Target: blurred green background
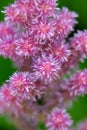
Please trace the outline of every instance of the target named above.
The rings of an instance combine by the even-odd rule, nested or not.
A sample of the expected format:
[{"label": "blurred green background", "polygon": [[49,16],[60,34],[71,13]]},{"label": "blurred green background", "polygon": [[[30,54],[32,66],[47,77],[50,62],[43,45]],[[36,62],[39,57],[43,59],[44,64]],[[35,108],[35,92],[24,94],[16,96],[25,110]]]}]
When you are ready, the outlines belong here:
[{"label": "blurred green background", "polygon": [[[87,0],[59,0],[59,7],[65,6],[69,8],[71,10],[77,12],[79,16],[78,21],[78,26],[77,24],[76,29],[81,29],[79,30],[87,29]],[[87,118],[87,96],[83,96],[85,97],[79,97],[78,100],[73,103],[73,105],[72,109],[68,110],[71,115],[72,119],[74,120],[75,124],[79,121],[85,118]],[[0,57],[0,85],[6,80],[10,77],[9,76],[17,69],[13,66],[12,67],[12,63],[9,59],[5,59],[1,57]],[[0,130],[15,130],[15,128],[13,124],[9,121],[7,117],[1,116],[0,117]],[[15,0],[0,0],[0,11],[1,11],[5,8],[2,8],[13,2]],[[80,70],[81,69],[83,69],[87,67],[87,60],[83,63],[79,63]],[[1,12],[0,14],[0,20],[1,22],[4,18],[4,16]],[[40,124],[40,130],[42,130],[42,126]]]}]

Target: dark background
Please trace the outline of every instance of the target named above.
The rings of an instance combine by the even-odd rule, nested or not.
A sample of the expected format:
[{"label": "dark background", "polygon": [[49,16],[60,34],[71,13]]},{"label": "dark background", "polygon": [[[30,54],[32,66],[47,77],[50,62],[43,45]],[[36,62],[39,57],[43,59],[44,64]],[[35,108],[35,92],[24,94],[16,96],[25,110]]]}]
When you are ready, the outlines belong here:
[{"label": "dark background", "polygon": [[[71,10],[77,12],[79,16],[78,21],[78,26],[77,24],[76,29],[83,30],[83,29],[87,29],[87,0],[59,0],[59,7],[65,6],[69,8]],[[69,110],[68,110],[71,115],[72,119],[73,119],[75,124],[81,120],[87,118],[87,96],[83,96],[85,97],[79,97],[78,100],[73,103],[73,107]],[[10,78],[8,77],[12,75],[12,74],[16,69],[12,64],[12,63],[9,59],[5,59],[1,57],[0,58],[0,85],[6,80]],[[13,124],[9,121],[7,117],[3,116],[0,116],[0,130],[15,130],[15,128]],[[13,0],[0,0],[0,11],[2,11],[4,7],[13,2]],[[87,67],[87,60],[83,63],[79,63],[80,69],[83,69]],[[4,16],[1,12],[0,14],[0,21],[2,21],[4,17]],[[44,130],[40,125],[40,130]]]}]

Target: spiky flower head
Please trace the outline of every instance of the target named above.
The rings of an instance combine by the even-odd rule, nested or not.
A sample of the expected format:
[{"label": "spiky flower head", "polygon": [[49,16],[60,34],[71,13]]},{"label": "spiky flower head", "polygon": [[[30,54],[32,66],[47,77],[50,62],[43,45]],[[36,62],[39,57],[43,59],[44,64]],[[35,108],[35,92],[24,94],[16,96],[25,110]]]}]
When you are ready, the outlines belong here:
[{"label": "spiky flower head", "polygon": [[15,46],[13,42],[19,37],[18,29],[17,29],[13,26],[8,24],[8,22],[6,23],[7,22],[3,22],[1,23],[0,24],[0,55],[1,55],[7,58],[7,57],[12,58],[16,57],[15,56]]},{"label": "spiky flower head", "polygon": [[54,21],[56,25],[55,36],[56,38],[57,36],[59,40],[60,37],[62,39],[66,37],[67,37],[68,34],[72,31],[73,31],[73,28],[74,26],[77,22],[75,18],[77,17],[77,14],[74,12],[70,12],[67,8],[63,7],[62,10],[55,12],[58,14],[56,15],[55,16],[55,20]]},{"label": "spiky flower head", "polygon": [[82,71],[80,71],[73,75],[68,83],[68,86],[70,90],[70,95],[76,95],[74,96],[82,95],[86,93],[87,93],[87,70],[85,70],[81,72]]},{"label": "spiky flower head", "polygon": [[28,38],[22,38],[20,39],[15,41],[16,48],[15,51],[16,55],[20,56],[21,57],[26,57],[24,58],[28,57],[33,56],[38,52],[39,48],[38,43],[31,38],[32,39]]},{"label": "spiky flower head", "polygon": [[17,93],[16,95],[13,90],[11,88],[9,84],[4,84],[1,89],[0,93],[0,97],[1,99],[0,98],[1,102],[0,100],[2,106],[1,105],[0,110],[2,108],[2,112],[5,113],[13,114],[18,115],[18,114],[20,110],[20,114],[22,111],[22,107],[21,100],[17,97]]},{"label": "spiky flower head", "polygon": [[47,119],[46,125],[48,129],[49,130],[68,130],[68,126],[69,128],[72,124],[72,120],[71,120],[69,115],[68,114],[65,109],[60,109],[62,108],[58,109],[60,108],[54,108],[48,116]]},{"label": "spiky flower head", "polygon": [[54,43],[52,43],[51,47],[50,45],[51,52],[58,60],[60,63],[67,62],[70,55],[71,55],[71,51],[68,46],[67,43],[66,44],[63,40],[62,42],[54,41]]},{"label": "spiky flower head", "polygon": [[32,32],[33,36],[35,33],[35,39],[38,40],[42,41],[45,40],[45,41],[48,40],[52,39],[52,38],[54,35],[55,30],[55,26],[53,21],[48,19],[49,18],[44,18],[46,19],[37,20],[36,24],[35,25],[34,27],[33,25]]},{"label": "spiky flower head", "polygon": [[56,2],[56,0],[37,0],[37,3],[36,8],[40,14],[41,16],[48,15],[46,16],[51,15],[53,14],[51,13],[54,13],[56,5],[57,5]]},{"label": "spiky flower head", "polygon": [[76,51],[79,56],[79,58],[80,56],[83,61],[86,57],[87,55],[87,30],[83,31],[79,31],[75,34],[74,35],[73,39],[72,37],[70,42],[71,44],[71,45],[75,51]]},{"label": "spiky flower head", "polygon": [[29,14],[27,13],[30,13],[30,9],[32,8],[32,5],[30,1],[28,0],[24,1],[22,0],[18,0],[20,1],[15,1],[14,4],[9,5],[11,6],[6,7],[4,12],[6,16],[6,18],[5,19],[15,24],[21,24],[22,25],[28,21],[28,16]]},{"label": "spiky flower head", "polygon": [[45,56],[47,55],[43,55],[37,59],[36,60],[35,62],[34,60],[35,63],[33,67],[33,69],[35,72],[36,78],[38,75],[38,79],[39,78],[43,81],[45,81],[45,83],[50,82],[58,77],[58,74],[60,70],[60,65],[58,61],[55,57],[52,56],[54,55]]},{"label": "spiky flower head", "polygon": [[14,73],[10,78],[9,82],[11,87],[12,87],[14,93],[18,95],[18,97],[19,97],[24,100],[26,99],[30,99],[30,98],[32,95],[33,97],[32,92],[35,87],[34,80],[32,79],[32,75],[27,72],[17,72],[19,73]]}]

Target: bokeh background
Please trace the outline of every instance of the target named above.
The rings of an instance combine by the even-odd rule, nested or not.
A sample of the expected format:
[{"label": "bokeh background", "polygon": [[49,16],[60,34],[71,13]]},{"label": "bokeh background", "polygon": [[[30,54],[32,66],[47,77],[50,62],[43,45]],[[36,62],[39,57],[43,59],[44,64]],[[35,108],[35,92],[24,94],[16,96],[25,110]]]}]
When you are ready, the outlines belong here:
[{"label": "bokeh background", "polygon": [[[82,30],[87,29],[87,0],[59,0],[59,7],[65,6],[69,8],[72,12],[73,11],[77,12],[79,16],[77,20],[78,20],[78,26],[77,24],[76,29]],[[79,97],[74,103],[73,101],[73,106],[72,108],[68,110],[71,115],[72,119],[74,120],[74,124],[78,123],[79,121],[84,119],[87,118],[87,96],[83,96],[85,97]],[[5,59],[1,57],[0,58],[0,85],[2,85],[5,80],[9,79],[9,75],[10,77],[15,70],[16,72],[16,68],[12,65],[12,63],[9,59]],[[16,130],[15,126],[13,124],[6,116],[0,115],[0,130]],[[13,2],[15,0],[0,0],[0,10],[1,12],[4,8],[6,6]],[[87,68],[87,61],[86,59],[84,63],[79,63],[79,68],[82,69]],[[4,15],[0,12],[0,20],[1,22],[4,18]],[[44,130],[41,124],[39,127],[40,130]]]}]

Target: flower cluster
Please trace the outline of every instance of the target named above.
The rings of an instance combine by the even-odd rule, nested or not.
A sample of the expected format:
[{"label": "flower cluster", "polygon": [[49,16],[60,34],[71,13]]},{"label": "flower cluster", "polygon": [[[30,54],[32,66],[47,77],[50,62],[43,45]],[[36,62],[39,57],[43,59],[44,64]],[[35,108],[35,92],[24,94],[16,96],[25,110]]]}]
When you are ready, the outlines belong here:
[{"label": "flower cluster", "polygon": [[[87,53],[87,30],[83,31],[79,31],[71,38],[67,37],[74,29],[74,27],[77,23],[76,17],[79,16],[74,12],[70,12],[65,6],[61,9],[57,8],[58,5],[56,0],[15,0],[14,3],[6,7],[3,12],[5,16],[4,22],[0,22],[0,55],[6,58],[10,58],[19,70],[13,74],[2,86],[0,90],[0,113],[8,114],[9,116],[21,130],[34,130],[38,129],[38,123],[41,122],[45,123],[48,130],[68,130],[72,124],[72,120],[66,110],[66,108],[71,106],[72,102],[77,96],[87,94],[87,70],[80,71],[76,71],[78,65],[78,61],[86,59]],[[85,130],[86,125],[83,124],[80,128],[81,130]],[[65,78],[65,75],[68,75],[69,78]],[[74,74],[72,77],[71,75],[73,70]],[[30,122],[33,121],[33,124]]]}]

